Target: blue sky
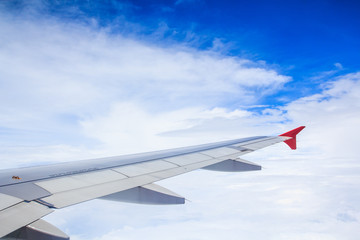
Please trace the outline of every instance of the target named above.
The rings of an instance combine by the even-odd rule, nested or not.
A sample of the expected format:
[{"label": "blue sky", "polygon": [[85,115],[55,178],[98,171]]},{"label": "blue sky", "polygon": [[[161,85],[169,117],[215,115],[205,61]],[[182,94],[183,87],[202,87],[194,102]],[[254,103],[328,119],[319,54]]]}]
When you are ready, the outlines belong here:
[{"label": "blue sky", "polygon": [[192,200],[184,206],[170,207],[157,207],[93,201],[55,212],[45,219],[64,230],[75,239],[140,239],[173,238],[174,234],[179,239],[237,239],[241,237],[245,239],[357,239],[360,219],[359,197],[360,173],[358,139],[360,132],[360,59],[359,3],[354,1],[121,1],[4,1],[0,2],[0,164],[2,169],[163,149],[257,135],[276,135],[302,125],[308,126],[299,136],[298,151],[292,151],[280,144],[243,157],[264,166],[263,171],[255,173],[234,174],[197,171],[158,183]]}]

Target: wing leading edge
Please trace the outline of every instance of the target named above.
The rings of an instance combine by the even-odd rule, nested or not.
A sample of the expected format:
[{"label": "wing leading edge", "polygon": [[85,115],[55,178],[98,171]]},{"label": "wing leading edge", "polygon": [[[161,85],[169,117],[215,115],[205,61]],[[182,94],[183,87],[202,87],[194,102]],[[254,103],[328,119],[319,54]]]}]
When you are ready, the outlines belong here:
[{"label": "wing leading edge", "polygon": [[40,219],[54,210],[98,198],[107,200],[148,204],[184,204],[184,198],[154,183],[161,180],[198,169],[203,169],[219,171],[247,171],[260,170],[261,166],[238,158],[243,155],[279,142],[284,142],[289,145],[291,149],[296,149],[296,135],[305,127],[300,127],[275,137],[263,136],[246,138],[188,147],[148,153],[107,158],[87,160],[44,166],[5,170],[0,171],[0,223],[7,222],[0,225],[0,236],[10,240],[14,235],[21,236],[16,239],[69,239],[64,233],[49,224]]}]

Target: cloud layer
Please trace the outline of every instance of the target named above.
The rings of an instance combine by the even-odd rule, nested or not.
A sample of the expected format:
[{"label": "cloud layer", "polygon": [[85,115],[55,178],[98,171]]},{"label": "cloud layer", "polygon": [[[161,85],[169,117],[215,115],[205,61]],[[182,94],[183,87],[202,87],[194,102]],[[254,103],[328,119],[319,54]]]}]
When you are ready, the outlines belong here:
[{"label": "cloud layer", "polygon": [[142,206],[94,201],[58,211],[46,218],[72,235],[74,239],[108,239],[169,238],[184,239],[265,239],[355,239],[359,228],[360,212],[358,204],[360,186],[357,138],[360,133],[360,73],[341,76],[324,85],[320,93],[302,98],[280,107],[263,106],[256,111],[244,106],[255,104],[264,96],[270,96],[292,79],[278,73],[266,65],[235,57],[227,56],[215,51],[203,51],[179,45],[163,46],[154,42],[113,34],[109,29],[59,22],[55,19],[41,20],[15,18],[4,14],[0,19],[0,114],[1,152],[0,159],[2,168],[144,151],[215,141],[229,138],[278,134],[300,125],[308,126],[299,137],[299,150],[294,153],[281,144],[244,157],[265,166],[262,172],[237,174],[217,173],[198,171],[160,182],[193,201],[183,206]]},{"label": "cloud layer", "polygon": [[87,115],[97,115],[108,112],[117,102],[136,102],[153,111],[160,111],[197,106],[216,106],[236,102],[243,104],[252,104],[262,97],[276,90],[291,79],[248,60],[226,56],[210,51],[201,51],[179,45],[163,47],[147,42],[112,34],[108,29],[86,27],[79,24],[62,24],[53,19],[45,21],[28,21],[17,18],[3,16],[1,20],[0,59],[1,84],[0,101],[7,104],[1,104],[1,121],[3,127],[14,128],[26,125],[39,129],[49,126],[42,118],[51,118],[52,122],[75,121]]},{"label": "cloud layer", "polygon": [[[298,151],[289,151],[283,143],[243,157],[264,166],[263,172],[233,174],[198,171],[160,182],[160,184],[180,193],[192,201],[183,206],[167,207],[141,206],[126,204],[107,203],[99,201],[92,204],[107,213],[105,221],[110,222],[110,226],[102,227],[84,234],[88,228],[92,228],[102,221],[102,217],[90,220],[80,229],[72,231],[76,239],[84,239],[90,236],[94,239],[137,239],[145,236],[149,239],[167,238],[184,239],[237,239],[241,238],[250,239],[356,239],[360,217],[360,209],[357,203],[359,197],[360,165],[357,157],[359,153],[355,139],[359,130],[355,123],[360,121],[359,109],[357,105],[359,101],[360,75],[356,73],[343,76],[324,86],[321,93],[297,100],[280,109],[265,109],[262,115],[243,110],[237,112],[224,109],[217,109],[210,111],[194,111],[189,114],[183,113],[169,122],[174,123],[174,119],[180,120],[183,124],[173,125],[159,124],[152,133],[144,131],[145,135],[160,139],[154,132],[161,132],[165,129],[189,128],[170,133],[174,141],[187,140],[195,136],[195,138],[230,135],[235,131],[239,134],[245,132],[249,135],[266,133],[272,124],[270,131],[275,131],[274,126],[285,131],[301,124],[308,126],[299,136]],[[157,126],[155,122],[173,118],[171,114],[158,116],[147,113],[146,118],[136,117],[132,119],[146,119],[139,126]],[[96,122],[95,126],[107,126],[109,119],[116,120],[112,114]],[[57,216],[72,220],[74,213],[70,210],[71,214],[61,213]],[[136,123],[133,127],[127,126],[136,136]],[[85,211],[90,206],[79,206],[78,211]],[[144,113],[138,108],[132,106],[128,109]],[[84,214],[78,213],[77,218],[81,219]],[[126,217],[132,215],[131,221]],[[63,224],[64,227],[72,223]],[[57,221],[55,217],[50,220]],[[113,115],[117,112],[114,108]]]}]

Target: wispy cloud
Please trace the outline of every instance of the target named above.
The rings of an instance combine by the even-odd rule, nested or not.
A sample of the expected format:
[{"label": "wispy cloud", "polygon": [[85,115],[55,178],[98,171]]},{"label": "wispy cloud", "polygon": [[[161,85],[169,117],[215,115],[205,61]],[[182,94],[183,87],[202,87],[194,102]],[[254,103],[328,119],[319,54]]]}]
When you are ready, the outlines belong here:
[{"label": "wispy cloud", "polygon": [[325,80],[332,78],[340,73],[344,70],[344,68],[341,63],[337,62],[338,63],[334,63],[333,68],[333,69],[327,71],[323,71],[319,73],[317,73],[310,79],[317,81],[326,79]]}]

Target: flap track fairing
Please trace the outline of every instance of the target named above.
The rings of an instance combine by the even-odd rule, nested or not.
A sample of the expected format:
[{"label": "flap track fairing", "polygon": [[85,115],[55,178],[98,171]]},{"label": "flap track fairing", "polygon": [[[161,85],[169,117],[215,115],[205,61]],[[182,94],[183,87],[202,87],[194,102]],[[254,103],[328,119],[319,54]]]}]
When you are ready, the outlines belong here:
[{"label": "flap track fairing", "polygon": [[235,172],[252,171],[261,170],[261,166],[251,162],[239,158],[235,160],[233,159],[229,159],[203,168],[203,169],[215,171],[231,172]]},{"label": "flap track fairing", "polygon": [[115,201],[134,203],[143,204],[160,205],[164,205],[183,204],[185,203],[185,198],[165,188],[155,184],[149,184],[143,186],[137,187],[119,192],[102,197],[100,199]]}]

